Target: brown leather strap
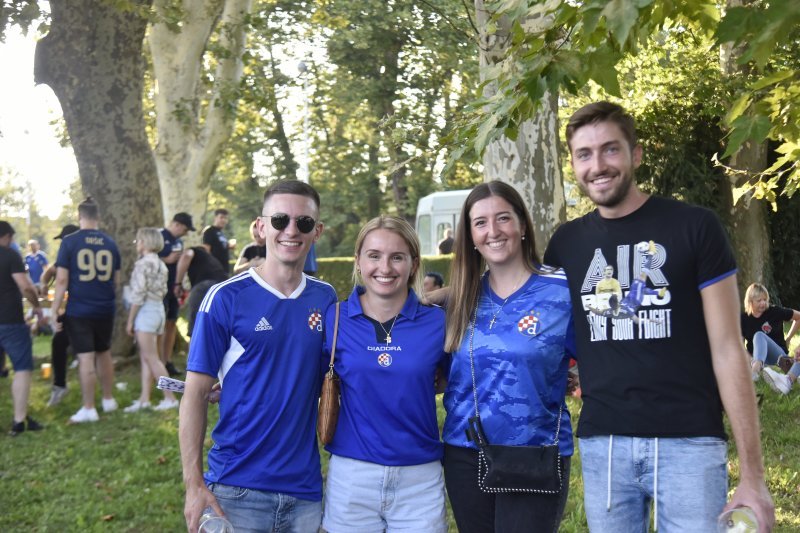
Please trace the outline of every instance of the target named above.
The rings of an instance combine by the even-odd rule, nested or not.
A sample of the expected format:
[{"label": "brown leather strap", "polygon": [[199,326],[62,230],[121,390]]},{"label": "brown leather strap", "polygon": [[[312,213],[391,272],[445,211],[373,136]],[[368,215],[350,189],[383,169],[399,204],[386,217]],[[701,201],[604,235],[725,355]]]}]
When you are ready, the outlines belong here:
[{"label": "brown leather strap", "polygon": [[333,338],[330,361],[329,365],[329,369],[333,371],[334,365],[335,351],[337,342],[338,332],[338,327],[340,312],[340,303],[342,303],[337,301],[335,311],[335,318]]}]

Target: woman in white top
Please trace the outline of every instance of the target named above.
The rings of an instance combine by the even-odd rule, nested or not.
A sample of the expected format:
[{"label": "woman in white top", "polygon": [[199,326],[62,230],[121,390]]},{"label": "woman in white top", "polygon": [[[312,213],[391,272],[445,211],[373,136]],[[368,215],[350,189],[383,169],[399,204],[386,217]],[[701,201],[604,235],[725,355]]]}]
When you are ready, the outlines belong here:
[{"label": "woman in white top", "polygon": [[[131,306],[128,317],[126,330],[129,335],[134,336],[139,347],[141,366],[141,396],[123,411],[131,413],[150,407],[150,390],[156,377],[169,375],[158,355],[157,346],[157,337],[164,332],[165,316],[163,301],[167,288],[167,268],[157,254],[165,245],[159,228],[140,228],[137,232],[135,243],[139,257],[134,266],[130,281],[131,297]],[[179,402],[171,391],[164,391],[164,398],[154,409],[159,410],[177,408]]]}]

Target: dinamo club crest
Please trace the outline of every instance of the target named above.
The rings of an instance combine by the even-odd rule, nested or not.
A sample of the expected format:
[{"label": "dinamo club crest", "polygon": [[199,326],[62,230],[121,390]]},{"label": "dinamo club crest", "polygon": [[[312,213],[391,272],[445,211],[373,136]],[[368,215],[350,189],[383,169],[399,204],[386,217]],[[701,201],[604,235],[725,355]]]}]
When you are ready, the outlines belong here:
[{"label": "dinamo club crest", "polygon": [[520,319],[517,325],[518,331],[524,335],[532,337],[538,335],[540,327],[539,313],[532,311],[530,313]]},{"label": "dinamo club crest", "polygon": [[323,317],[321,311],[317,309],[312,309],[310,314],[308,318],[308,327],[313,331],[322,331],[322,323]]}]

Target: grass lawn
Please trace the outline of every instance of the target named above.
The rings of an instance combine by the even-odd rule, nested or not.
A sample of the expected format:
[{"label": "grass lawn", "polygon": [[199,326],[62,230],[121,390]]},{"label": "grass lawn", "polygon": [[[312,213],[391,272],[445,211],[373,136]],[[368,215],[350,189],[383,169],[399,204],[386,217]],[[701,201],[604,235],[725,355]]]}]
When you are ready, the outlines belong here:
[{"label": "grass lawn", "polygon": [[[3,420],[0,438],[0,531],[139,531],[144,532],[185,531],[183,516],[183,492],[177,436],[177,411],[125,414],[121,410],[107,415],[100,413],[101,421],[95,424],[68,426],[66,421],[80,406],[77,372],[71,369],[68,376],[70,392],[62,404],[54,408],[46,408],[51,384],[40,378],[38,368],[42,362],[49,362],[49,337],[38,337],[34,347],[36,369],[31,400],[31,414],[48,427],[40,433],[25,433],[15,438],[6,436],[11,417],[10,380],[0,380],[0,416]],[[776,503],[778,522],[776,533],[800,532],[800,391],[796,390],[786,397],[777,395],[760,382],[756,390],[762,397],[761,414],[768,483]],[[561,532],[583,532],[587,530],[583,512],[579,457],[573,458],[569,497]],[[132,359],[117,369],[117,382],[126,385],[124,390],[116,390],[116,397],[123,408],[139,395],[139,361]],[[730,469],[732,487],[737,480],[739,461],[731,444]],[[573,415],[580,410],[580,401],[570,399],[569,406]],[[216,409],[211,407],[211,419],[216,416]],[[178,367],[184,362],[178,356]]]}]

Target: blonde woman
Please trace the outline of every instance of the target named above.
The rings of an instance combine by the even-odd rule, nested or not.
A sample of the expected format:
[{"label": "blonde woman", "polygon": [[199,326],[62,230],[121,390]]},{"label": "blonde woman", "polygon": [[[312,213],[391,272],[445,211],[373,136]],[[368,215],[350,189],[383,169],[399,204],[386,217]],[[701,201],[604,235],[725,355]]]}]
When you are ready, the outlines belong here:
[{"label": "blonde woman", "polygon": [[[772,389],[783,394],[788,394],[800,374],[800,365],[797,361],[797,350],[794,359],[788,356],[787,342],[792,338],[800,326],[800,312],[793,309],[770,305],[768,291],[764,285],[754,282],[746,290],[744,301],[744,311],[741,316],[741,330],[748,350],[753,357],[751,369],[753,380],[758,381],[760,374]],[[783,322],[794,321],[785,338],[783,332]],[[785,372],[785,376],[764,365],[779,365]]]},{"label": "blonde woman", "polygon": [[[150,398],[150,390],[156,377],[169,375],[158,355],[157,346],[157,336],[163,333],[165,324],[165,313],[163,301],[167,288],[167,267],[156,254],[164,247],[163,236],[158,228],[140,228],[137,232],[135,244],[139,258],[135,263],[130,282],[131,294],[130,298],[131,306],[128,317],[126,330],[129,335],[134,336],[139,347],[141,366],[141,396],[123,411],[130,413],[151,407]],[[153,409],[162,410],[177,408],[178,402],[173,393],[169,391],[164,391],[164,399]]]},{"label": "blonde woman", "polygon": [[[341,304],[334,368],[342,380],[342,404],[334,440],[325,448],[331,453],[325,495],[323,529],[330,533],[348,533],[354,531],[423,531],[429,533],[446,533],[444,483],[441,464],[442,450],[437,423],[434,384],[436,371],[446,371],[450,357],[443,351],[445,319],[443,309],[421,305],[417,297],[421,284],[419,241],[412,227],[403,219],[391,216],[378,216],[362,227],[356,241],[353,278],[356,286],[348,299]],[[333,306],[325,312],[326,351],[333,339],[335,310]]]}]

